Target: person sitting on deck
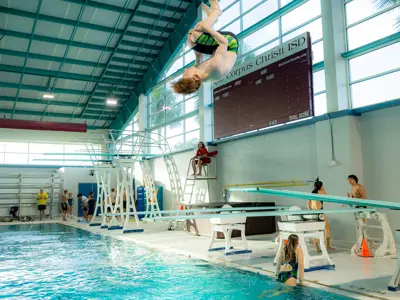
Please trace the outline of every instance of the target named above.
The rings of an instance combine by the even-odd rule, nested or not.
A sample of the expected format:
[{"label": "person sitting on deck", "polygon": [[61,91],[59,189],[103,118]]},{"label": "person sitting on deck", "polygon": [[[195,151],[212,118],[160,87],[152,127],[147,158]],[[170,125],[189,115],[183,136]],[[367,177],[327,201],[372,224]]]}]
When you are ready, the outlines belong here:
[{"label": "person sitting on deck", "polygon": [[200,176],[202,175],[202,168],[203,164],[207,164],[211,162],[211,160],[208,156],[208,152],[203,142],[199,142],[198,145],[198,150],[197,148],[196,156],[192,158],[192,162],[193,174],[192,176],[196,176],[196,167],[198,164],[198,170],[199,170],[197,175]]},{"label": "person sitting on deck", "polygon": [[[196,61],[196,65],[185,70],[180,80],[172,83],[172,87],[175,92],[181,94],[190,94],[196,92],[200,87],[202,82],[216,82],[228,75],[234,66],[236,61],[239,47],[239,42],[237,37],[232,32],[221,32],[215,31],[212,27],[217,21],[222,14],[222,11],[217,0],[210,0],[211,10],[207,5],[203,4],[202,8],[208,16],[206,20],[200,22],[188,33],[187,44],[191,49],[195,51]],[[212,57],[201,63],[202,54],[212,55]]]}]

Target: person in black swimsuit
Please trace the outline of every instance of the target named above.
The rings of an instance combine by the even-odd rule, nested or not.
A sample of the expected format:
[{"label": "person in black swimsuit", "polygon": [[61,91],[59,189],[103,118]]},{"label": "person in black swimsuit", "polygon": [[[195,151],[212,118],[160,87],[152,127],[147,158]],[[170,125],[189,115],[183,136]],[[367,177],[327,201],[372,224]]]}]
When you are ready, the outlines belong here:
[{"label": "person in black swimsuit", "polygon": [[90,192],[90,193],[88,197],[88,220],[86,221],[90,222],[93,217],[95,209],[96,201],[94,198],[94,192]]}]

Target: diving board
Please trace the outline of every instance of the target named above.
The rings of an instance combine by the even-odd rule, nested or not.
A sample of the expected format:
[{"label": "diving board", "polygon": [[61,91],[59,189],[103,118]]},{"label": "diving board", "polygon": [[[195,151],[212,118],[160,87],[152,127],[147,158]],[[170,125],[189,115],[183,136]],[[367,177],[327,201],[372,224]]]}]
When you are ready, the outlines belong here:
[{"label": "diving board", "polygon": [[274,196],[293,198],[304,200],[315,200],[334,203],[352,205],[367,206],[372,207],[392,209],[396,210],[400,210],[400,203],[377,200],[361,199],[344,197],[329,195],[314,194],[312,193],[298,192],[283,190],[277,190],[261,188],[233,188],[228,190],[232,192],[242,192],[259,193]]},{"label": "diving board", "polygon": [[[243,207],[221,208],[200,209],[182,210],[170,210],[158,211],[162,214],[173,214],[180,213],[185,214],[189,213],[206,212],[219,212],[228,211],[226,212],[233,211],[255,211],[260,210],[258,211],[269,210],[279,210],[288,209],[291,207],[289,206],[282,206],[276,207],[278,206],[270,207],[272,206],[268,207]],[[115,214],[110,213],[106,213],[105,216],[112,216]],[[147,213],[143,212],[138,212],[139,215],[144,215]],[[134,213],[125,214],[124,212],[124,215],[133,215]],[[118,216],[121,214],[117,214]]]},{"label": "diving board", "polygon": [[[352,213],[361,212],[375,212],[375,209],[368,209],[348,208],[350,209],[315,210],[312,211],[308,210],[289,210],[269,212],[244,212],[236,213],[235,217],[243,216],[250,217],[279,216],[298,215],[324,214]],[[163,221],[179,219],[185,220],[202,219],[207,219],[214,218],[217,216],[214,214],[198,214],[200,215],[171,216],[161,217],[147,218],[150,220],[159,221]],[[217,218],[229,218],[232,216],[229,214],[219,214]]]}]

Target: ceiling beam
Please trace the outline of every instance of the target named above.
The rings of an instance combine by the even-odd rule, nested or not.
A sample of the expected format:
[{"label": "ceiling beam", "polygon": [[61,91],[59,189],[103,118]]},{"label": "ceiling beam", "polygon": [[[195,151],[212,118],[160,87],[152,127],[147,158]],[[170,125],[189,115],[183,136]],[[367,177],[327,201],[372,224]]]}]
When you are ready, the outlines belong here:
[{"label": "ceiling beam", "polygon": [[157,21],[162,21],[166,22],[170,24],[175,24],[179,23],[180,19],[173,18],[164,16],[160,16],[157,14],[150,13],[141,11],[138,11],[136,15],[136,16],[152,20]]},{"label": "ceiling beam", "polygon": [[[48,15],[40,14],[39,13],[38,20],[49,22],[57,24],[66,25],[79,28],[83,28],[96,31],[110,33],[114,32],[114,28],[90,23],[80,22],[78,23],[77,21],[69,19],[56,17]],[[35,19],[36,15],[31,12],[0,6],[0,13],[18,16],[26,18]],[[129,31],[125,35],[127,36],[144,39],[148,36],[144,33]],[[168,38],[164,37],[151,35],[146,39],[156,41],[164,41]],[[115,34],[123,34],[123,30],[117,28]]]},{"label": "ceiling beam", "polygon": [[[94,50],[112,52],[132,56],[133,54],[131,50],[121,49],[116,49],[112,47],[106,47],[101,45],[79,42],[74,41],[70,43],[69,40],[50,37],[33,34],[33,40],[38,41],[54,44],[64,45],[68,46],[69,45],[80,48]],[[0,29],[0,35],[10,36],[29,40],[31,39],[30,34],[26,33],[8,30]],[[147,55],[147,53],[141,53],[137,55],[144,57],[151,57],[154,55]]]},{"label": "ceiling beam", "polygon": [[[64,0],[62,1],[69,2],[79,4],[86,4],[86,6],[90,6],[91,7],[108,11],[111,11],[119,13],[133,14],[134,10],[133,9],[129,9],[125,12],[123,7],[92,1],[78,0]],[[166,6],[161,4],[155,3],[151,1],[143,1],[142,4],[143,6],[152,7],[160,9],[164,9],[165,8],[159,8],[164,6]],[[166,10],[177,13],[183,13],[187,10],[177,7],[171,6],[167,6],[165,9]]]},{"label": "ceiling beam", "polygon": [[126,86],[132,86],[134,82],[140,80],[141,76],[134,75],[130,75],[125,78],[130,80],[124,80],[122,81],[118,79],[110,78],[102,78],[101,80],[99,76],[93,76],[74,73],[64,72],[60,72],[42,69],[30,68],[25,67],[25,72],[23,67],[12,66],[10,65],[0,64],[0,71],[16,73],[21,74],[23,73],[37,76],[48,77],[57,77],[70,80],[96,82],[107,84],[118,84]]},{"label": "ceiling beam", "polygon": [[[67,64],[72,64],[76,65],[92,67],[105,68],[106,64],[104,63],[97,63],[92,61],[80,60],[75,59],[65,58],[64,62]],[[64,58],[54,56],[38,54],[30,52],[28,54],[28,58],[46,61],[49,62],[49,61],[54,62],[58,62],[62,63]],[[26,52],[12,50],[6,49],[0,49],[0,55],[5,55],[19,57],[25,57]],[[127,71],[128,67],[121,66],[117,65],[109,65],[108,69],[123,71]],[[130,71],[136,73],[144,73],[147,69],[135,68],[130,68]],[[145,65],[148,65],[147,61]]]},{"label": "ceiling beam", "polygon": [[[39,111],[19,110],[17,108],[14,112],[14,115],[23,115],[38,116],[42,116],[43,112]],[[71,118],[71,114],[69,113],[59,113],[47,112],[45,116],[45,117],[66,118]],[[11,114],[13,113],[13,109],[0,109],[0,113]],[[83,118],[83,119],[97,120],[99,119],[99,116],[94,116],[88,115]],[[111,119],[107,116],[103,116],[105,117],[101,117],[100,116],[100,120],[109,120]],[[78,115],[73,117],[73,119],[82,119],[80,115]]]},{"label": "ceiling beam", "polygon": [[175,31],[170,36],[168,40],[160,51],[156,59],[152,62],[152,66],[157,66],[158,70],[154,67],[149,68],[148,70],[132,93],[129,99],[119,113],[117,118],[112,123],[110,126],[111,129],[120,130],[126,126],[130,122],[131,112],[135,110],[138,104],[139,95],[147,92],[157,81],[162,72],[178,51],[181,44],[186,35],[197,18],[197,9],[202,2],[201,0],[194,0],[189,6],[185,15],[181,19],[179,23],[175,28]]},{"label": "ceiling beam", "polygon": [[[72,89],[54,88],[51,92],[58,94],[65,94],[78,95],[89,96],[93,95],[93,92],[88,91],[76,90]],[[20,89],[29,90],[30,90],[42,92],[46,92],[47,90],[46,86],[42,86],[28,85],[22,84]],[[0,82],[0,87],[7,88],[13,88],[17,89],[19,85],[15,83]],[[126,93],[130,93],[130,90],[126,89],[119,89],[116,93],[121,94]],[[100,96],[106,97],[107,93],[99,93],[97,93],[102,95]],[[109,87],[102,87],[101,91],[102,90],[108,90]]]}]

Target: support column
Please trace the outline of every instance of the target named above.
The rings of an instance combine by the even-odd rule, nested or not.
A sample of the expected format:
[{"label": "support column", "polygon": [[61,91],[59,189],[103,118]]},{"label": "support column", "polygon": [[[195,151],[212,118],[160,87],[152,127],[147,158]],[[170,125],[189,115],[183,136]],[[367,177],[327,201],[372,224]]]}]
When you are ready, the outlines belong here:
[{"label": "support column", "polygon": [[144,131],[147,129],[148,125],[147,119],[148,107],[148,97],[143,94],[142,93],[139,97],[139,131]]},{"label": "support column", "polygon": [[345,17],[344,6],[343,1],[331,0],[321,0],[321,8],[323,33],[325,76],[326,89],[327,109],[328,113],[347,109],[351,108],[349,93],[347,64],[346,60],[341,57],[341,54],[346,51],[346,40]]}]

